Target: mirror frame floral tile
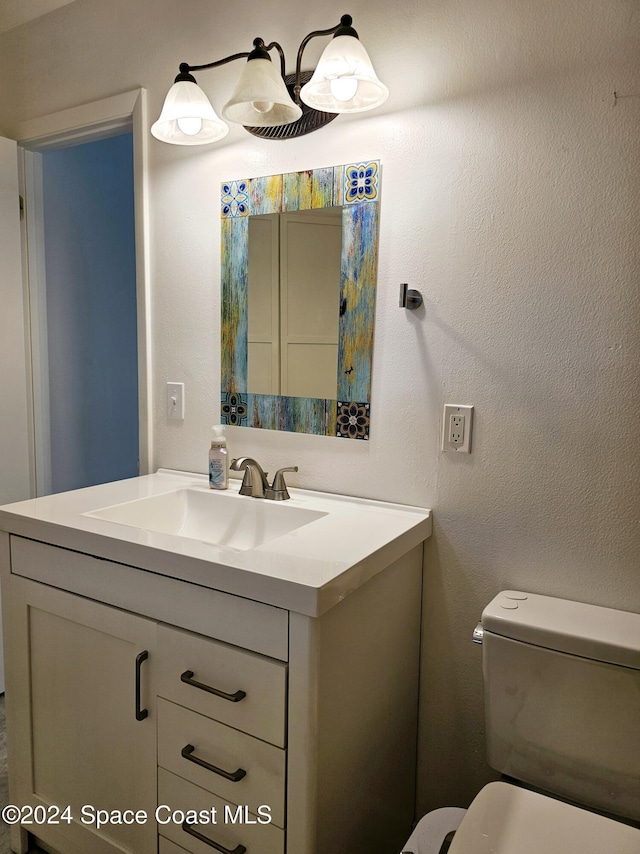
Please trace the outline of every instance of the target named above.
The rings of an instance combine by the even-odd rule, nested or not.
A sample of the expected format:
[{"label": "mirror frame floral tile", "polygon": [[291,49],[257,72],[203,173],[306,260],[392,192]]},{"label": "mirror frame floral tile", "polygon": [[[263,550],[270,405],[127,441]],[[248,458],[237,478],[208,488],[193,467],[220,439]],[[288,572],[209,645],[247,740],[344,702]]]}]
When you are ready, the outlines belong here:
[{"label": "mirror frame floral tile", "polygon": [[[373,349],[379,226],[380,161],[368,161],[359,163],[224,182],[221,187],[221,424],[281,430],[365,440],[369,440],[371,377]],[[335,400],[248,393],[247,389],[248,275],[249,215],[331,207],[342,206],[342,243],[339,315],[339,345]]]}]

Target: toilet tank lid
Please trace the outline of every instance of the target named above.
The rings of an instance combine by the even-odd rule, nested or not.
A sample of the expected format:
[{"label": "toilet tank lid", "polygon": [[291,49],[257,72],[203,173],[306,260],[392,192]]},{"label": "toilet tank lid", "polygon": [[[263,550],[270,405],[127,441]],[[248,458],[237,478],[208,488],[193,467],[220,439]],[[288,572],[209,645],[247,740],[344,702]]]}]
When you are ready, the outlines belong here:
[{"label": "toilet tank lid", "polygon": [[640,670],[640,614],[535,594],[506,590],[497,595],[484,609],[481,622],[484,630],[512,639],[587,658],[629,667]]}]

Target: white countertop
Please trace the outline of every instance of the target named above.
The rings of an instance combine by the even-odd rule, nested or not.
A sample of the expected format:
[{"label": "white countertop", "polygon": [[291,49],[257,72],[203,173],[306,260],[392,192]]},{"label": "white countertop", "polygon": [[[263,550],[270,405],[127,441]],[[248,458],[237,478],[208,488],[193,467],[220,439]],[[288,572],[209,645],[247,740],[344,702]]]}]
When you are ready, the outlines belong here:
[{"label": "white countertop", "polygon": [[[162,470],[154,474],[0,506],[0,530],[125,564],[317,617],[431,535],[432,525],[431,513],[428,509],[291,488],[289,505],[325,513],[322,518],[252,549],[238,550],[176,535],[159,533],[83,515],[103,508],[186,488],[208,491],[207,476]],[[238,496],[240,480],[230,480],[229,497],[235,500],[258,501],[250,497]]]}]

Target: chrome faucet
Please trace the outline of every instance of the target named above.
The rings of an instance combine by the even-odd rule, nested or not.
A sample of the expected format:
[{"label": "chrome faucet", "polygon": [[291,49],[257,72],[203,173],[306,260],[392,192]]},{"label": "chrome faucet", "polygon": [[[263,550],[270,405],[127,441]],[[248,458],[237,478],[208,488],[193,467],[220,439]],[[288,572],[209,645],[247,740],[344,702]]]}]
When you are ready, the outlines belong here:
[{"label": "chrome faucet", "polygon": [[267,479],[267,473],[264,472],[258,462],[252,458],[248,457],[240,457],[231,461],[230,465],[230,469],[234,471],[243,471],[245,472],[242,484],[240,490],[240,495],[247,495],[259,498],[264,498],[269,485]]},{"label": "chrome faucet", "polygon": [[240,491],[240,495],[247,495],[258,498],[265,498],[271,500],[285,500],[290,498],[284,479],[284,472],[292,471],[297,472],[298,466],[279,469],[274,476],[272,487],[268,485],[267,475],[255,459],[248,457],[242,457],[231,460],[230,469],[234,471],[245,471]]}]

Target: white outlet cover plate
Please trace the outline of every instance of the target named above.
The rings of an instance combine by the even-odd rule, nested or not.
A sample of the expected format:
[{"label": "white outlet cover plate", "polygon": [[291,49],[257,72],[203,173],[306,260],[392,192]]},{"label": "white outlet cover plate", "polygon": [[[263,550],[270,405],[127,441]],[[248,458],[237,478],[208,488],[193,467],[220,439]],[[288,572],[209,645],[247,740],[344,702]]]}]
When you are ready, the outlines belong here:
[{"label": "white outlet cover plate", "polygon": [[[473,413],[474,407],[470,405],[445,404],[444,409],[442,439],[442,450],[446,452],[462,453],[471,454],[471,444],[473,421]],[[457,427],[452,430],[452,417],[457,418],[462,416],[463,420],[461,430]],[[463,435],[460,437],[460,431]]]}]

